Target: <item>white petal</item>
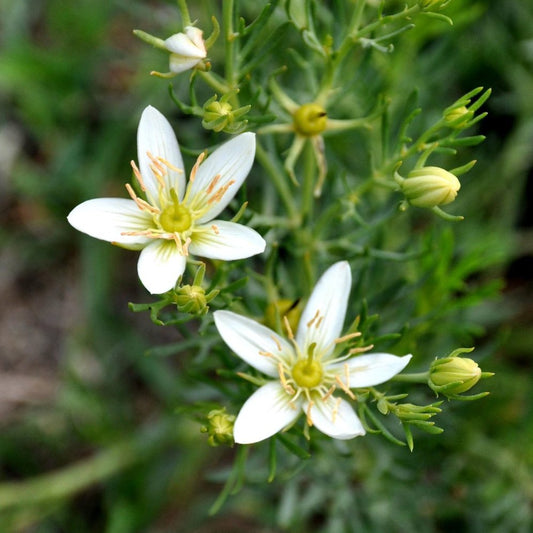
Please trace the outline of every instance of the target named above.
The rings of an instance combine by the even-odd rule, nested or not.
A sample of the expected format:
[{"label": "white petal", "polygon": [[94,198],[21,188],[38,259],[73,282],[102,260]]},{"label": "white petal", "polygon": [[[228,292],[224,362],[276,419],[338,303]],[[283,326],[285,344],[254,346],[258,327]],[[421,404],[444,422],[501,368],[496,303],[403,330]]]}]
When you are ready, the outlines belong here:
[{"label": "white petal", "polygon": [[312,423],[322,432],[330,437],[342,440],[350,439],[365,434],[365,430],[350,404],[344,399],[330,396],[326,401],[316,400],[309,412],[309,403],[303,405],[304,412],[309,413]]},{"label": "white petal", "polygon": [[206,199],[207,191],[215,176],[219,175],[220,177],[209,194],[210,198],[214,196],[231,182],[226,191],[221,197],[211,203],[210,209],[201,216],[196,222],[201,223],[211,220],[222,211],[234,196],[251,169],[255,155],[255,133],[248,132],[239,135],[221,146],[212,153],[199,167],[193,182],[189,184],[188,195],[192,204]]},{"label": "white petal", "polygon": [[153,294],[161,294],[173,288],[178,280],[179,276],[183,274],[186,263],[186,259],[179,251],[174,241],[159,239],[153,242],[143,249],[140,255],[138,263],[138,274],[141,281],[148,291]]},{"label": "white petal", "polygon": [[148,105],[143,112],[139,123],[137,135],[137,143],[139,166],[142,177],[147,189],[147,195],[151,203],[158,205],[159,192],[160,185],[152,169],[153,164],[147,154],[150,153],[153,157],[165,160],[180,171],[174,170],[161,162],[164,173],[163,177],[164,187],[167,197],[171,188],[176,189],[181,200],[185,189],[185,176],[183,171],[184,167],[177,140],[171,126],[165,117],[154,107]]},{"label": "white petal", "polygon": [[351,388],[368,387],[384,383],[403,370],[407,366],[412,356],[411,354],[401,357],[385,353],[374,353],[370,354],[357,356],[343,363],[339,363],[329,366],[327,370],[332,370],[339,369],[341,379],[344,374],[344,365],[348,365],[349,371],[349,382],[347,385]]},{"label": "white petal", "polygon": [[247,258],[263,252],[266,244],[264,240],[256,231],[241,224],[218,220],[214,220],[207,224],[198,228],[200,231],[193,233],[191,237],[192,241],[189,247],[191,254],[212,259],[233,260]]},{"label": "white petal", "polygon": [[200,60],[195,58],[184,57],[176,54],[171,54],[169,58],[169,67],[171,72],[175,73],[179,73],[184,72],[192,68],[198,64]]},{"label": "white petal", "polygon": [[279,382],[270,382],[258,389],[245,403],[238,414],[234,427],[234,438],[236,443],[245,444],[250,444],[261,441],[277,433],[293,422],[301,413],[301,408],[298,404],[294,405],[289,404],[290,397],[284,390]]},{"label": "white petal", "polygon": [[205,44],[203,37],[203,31],[193,26],[186,26],[185,29],[185,33],[190,40],[203,52],[203,57],[207,56],[206,55],[206,51]]},{"label": "white petal", "polygon": [[225,343],[242,359],[251,366],[271,377],[278,377],[278,362],[272,357],[260,353],[270,353],[282,356],[286,360],[293,358],[293,350],[290,344],[276,333],[268,328],[248,318],[226,310],[220,310],[213,313],[216,327]]},{"label": "white petal", "polygon": [[[173,35],[165,40],[165,47],[171,52],[182,56],[199,60],[206,57],[205,47],[198,45],[202,42],[200,41],[195,42],[191,37],[195,37],[196,41],[196,35],[192,34],[190,36],[183,33],[178,33]],[[202,33],[199,29],[195,29],[200,32],[200,39]]]},{"label": "white petal", "polygon": [[297,341],[305,353],[310,343],[317,342],[316,353],[323,352],[321,355],[325,355],[324,351],[330,352],[334,346],[333,341],[338,338],[342,330],[349,296],[351,288],[351,273],[349,265],[345,260],[334,264],[323,274],[317,283],[303,312],[300,320],[297,335]]},{"label": "white petal", "polygon": [[93,237],[133,249],[140,249],[152,240],[142,236],[123,235],[124,232],[137,232],[144,231],[150,228],[152,224],[152,216],[140,210],[133,200],[114,198],[101,198],[86,201],[74,208],[67,217],[69,223],[76,229]]}]

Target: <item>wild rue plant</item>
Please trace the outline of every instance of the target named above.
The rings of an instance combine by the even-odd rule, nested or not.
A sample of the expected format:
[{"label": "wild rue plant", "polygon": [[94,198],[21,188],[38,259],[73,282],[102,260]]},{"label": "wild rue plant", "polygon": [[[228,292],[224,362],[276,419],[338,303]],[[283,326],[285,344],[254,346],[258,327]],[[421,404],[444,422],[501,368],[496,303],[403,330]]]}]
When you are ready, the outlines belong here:
[{"label": "wild rue plant", "polygon": [[[288,465],[293,455],[299,462],[324,452],[323,439],[353,440],[348,453],[358,449],[355,437],[378,433],[393,443],[414,449],[414,429],[437,435],[443,430],[433,420],[445,406],[434,394],[450,399],[479,399],[485,394],[463,395],[485,376],[475,360],[462,358],[453,335],[438,329],[439,312],[454,317],[454,290],[465,280],[444,261],[446,230],[441,231],[442,250],[430,245],[430,238],[443,224],[456,223],[464,217],[444,212],[439,206],[452,206],[462,187],[458,177],[470,170],[476,161],[463,162],[462,148],[477,145],[484,137],[464,133],[485,116],[478,110],[491,93],[478,87],[444,108],[430,126],[420,126],[423,110],[411,104],[397,111],[405,96],[366,88],[367,79],[380,76],[372,61],[395,63],[394,42],[414,26],[435,19],[445,25],[451,20],[440,11],[448,1],[377,2],[364,0],[334,2],[331,8],[312,0],[291,0],[256,3],[224,0],[210,21],[192,18],[185,0],[179,0],[181,30],[165,40],[136,29],[135,34],[169,56],[170,73],[155,76],[171,79],[170,97],[182,114],[193,116],[206,144],[191,151],[199,155],[186,185],[183,161],[173,129],[179,131],[179,118],[173,124],[152,106],[139,113],[138,166],[131,162],[136,183],[126,186],[130,199],[87,200],[69,214],[69,223],[89,235],[141,252],[137,270],[142,284],[159,299],[130,306],[135,311],[148,310],[154,323],[175,328],[182,339],[175,350],[177,356],[190,360],[204,401],[181,407],[200,420],[210,445],[238,445],[234,469],[213,510],[217,510],[246,471],[247,448],[252,442],[273,480],[279,464]],[[430,335],[442,335],[451,355],[438,359],[425,342]],[[442,274],[430,290],[412,289],[434,271]],[[223,209],[234,214],[232,221],[215,219]],[[442,167],[454,156],[459,162],[450,169]],[[210,23],[214,32],[204,41],[203,32]],[[344,325],[345,313],[356,319]],[[154,70],[160,60],[154,53]]]}]

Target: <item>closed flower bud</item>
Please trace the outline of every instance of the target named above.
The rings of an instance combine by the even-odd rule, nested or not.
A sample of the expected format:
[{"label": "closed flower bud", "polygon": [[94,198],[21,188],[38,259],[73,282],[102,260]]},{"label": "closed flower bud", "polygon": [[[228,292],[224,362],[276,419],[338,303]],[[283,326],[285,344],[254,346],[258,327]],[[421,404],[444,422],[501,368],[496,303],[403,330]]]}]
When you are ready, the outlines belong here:
[{"label": "closed flower bud", "polygon": [[462,128],[468,121],[472,117],[473,113],[469,111],[466,106],[460,106],[445,112],[444,115],[444,119],[447,125],[453,128]]},{"label": "closed flower bud", "polygon": [[314,103],[310,103],[300,106],[294,113],[293,118],[293,122],[296,132],[305,137],[311,137],[320,134],[326,129],[327,121],[327,114],[325,110],[321,105]]},{"label": "closed flower bud", "polygon": [[195,285],[185,285],[176,290],[175,301],[180,311],[195,315],[203,315],[209,310],[208,302],[212,300],[219,291],[212,291],[206,295],[205,291],[201,286]]},{"label": "closed flower bud", "polygon": [[479,380],[482,376],[481,369],[475,361],[469,358],[455,357],[446,357],[434,360],[430,368],[428,384],[435,392],[441,392],[446,395],[456,395],[467,391],[473,387]]},{"label": "closed flower bud", "polygon": [[239,133],[244,130],[247,124],[246,120],[240,118],[250,110],[251,106],[247,105],[236,109],[228,102],[229,97],[235,94],[235,90],[234,92],[227,93],[218,101],[216,95],[211,98],[204,104],[203,109],[204,113],[202,122],[202,126],[207,129],[217,132],[224,131],[232,134]]},{"label": "closed flower bud", "polygon": [[208,433],[208,443],[214,447],[221,445],[226,445],[233,446],[234,442],[233,437],[233,430],[235,419],[235,415],[229,415],[224,408],[210,411],[207,416],[207,425],[201,427],[201,431],[204,433]]},{"label": "closed flower bud", "polygon": [[451,203],[456,197],[458,191],[461,185],[457,177],[453,174],[441,168],[429,166],[411,171],[406,179],[397,176],[396,178],[400,186],[403,193],[410,204],[417,207],[430,208]]}]

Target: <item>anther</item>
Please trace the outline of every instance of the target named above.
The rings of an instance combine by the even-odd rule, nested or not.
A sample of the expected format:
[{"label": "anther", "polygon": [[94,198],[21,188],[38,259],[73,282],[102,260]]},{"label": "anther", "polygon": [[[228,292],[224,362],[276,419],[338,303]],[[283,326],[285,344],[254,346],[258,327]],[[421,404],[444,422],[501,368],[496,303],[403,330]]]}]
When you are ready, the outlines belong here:
[{"label": "anther", "polygon": [[326,393],[321,399],[322,401],[326,401],[332,395],[336,388],[336,386],[334,383]]},{"label": "anther", "polygon": [[351,355],[362,353],[363,353],[372,349],[375,346],[372,344],[365,347],[360,347],[351,349],[348,353]]},{"label": "anther", "polygon": [[142,176],[135,162],[133,160],[129,163],[132,167],[135,176],[143,192],[146,191],[146,187],[143,180]]},{"label": "anther", "polygon": [[206,152],[202,152],[198,157],[191,171],[189,180],[189,184],[191,184],[194,182],[197,171],[200,165],[204,159],[206,155]]},{"label": "anther", "polygon": [[220,180],[221,176],[220,174],[217,174],[211,181],[207,189],[206,190],[206,194],[210,194],[213,190],[215,186],[218,182]]},{"label": "anther", "polygon": [[128,193],[132,199],[136,204],[140,210],[144,211],[146,210],[152,213],[158,214],[160,211],[159,209],[151,205],[147,202],[141,198],[137,197],[133,189],[130,184],[126,183],[125,187]]},{"label": "anther", "polygon": [[311,410],[314,405],[314,403],[311,399],[311,401],[309,401],[308,407],[306,411],[306,415],[307,423],[309,426],[313,426],[313,423],[311,417]]},{"label": "anther", "polygon": [[275,336],[271,335],[271,337],[274,342],[275,343],[278,350],[279,351],[281,352],[282,351],[282,347],[279,341]]},{"label": "anther", "polygon": [[316,320],[318,319],[320,312],[318,309],[317,310],[313,318],[307,323],[307,327],[310,328],[315,321]]},{"label": "anther", "polygon": [[339,375],[335,376],[335,380],[343,391],[344,392],[353,400],[355,400],[355,396],[353,392],[348,388],[347,384],[343,382]]},{"label": "anther", "polygon": [[288,319],[286,315],[284,317],[283,315],[283,320],[289,339],[292,340],[294,339],[294,336]]},{"label": "anther", "polygon": [[219,233],[219,227],[214,224],[212,225],[211,226],[211,227],[217,236],[218,234],[219,236],[220,231]]},{"label": "anther", "polygon": [[337,398],[336,400],[336,404],[333,410],[332,411],[332,422],[335,423],[336,418],[338,414],[339,406],[340,408],[341,398]]},{"label": "anther", "polygon": [[335,345],[336,344],[339,344],[347,341],[352,339],[356,337],[360,337],[361,336],[361,332],[354,332],[338,338],[334,340]]}]

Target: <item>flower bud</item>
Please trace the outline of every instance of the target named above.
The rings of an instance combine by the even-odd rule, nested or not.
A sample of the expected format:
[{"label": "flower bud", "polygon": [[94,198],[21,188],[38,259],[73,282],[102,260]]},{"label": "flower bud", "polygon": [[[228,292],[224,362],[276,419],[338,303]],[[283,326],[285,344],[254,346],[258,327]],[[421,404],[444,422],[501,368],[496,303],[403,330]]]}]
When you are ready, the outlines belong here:
[{"label": "flower bud", "polygon": [[482,375],[481,369],[473,359],[454,356],[437,359],[432,363],[429,372],[428,386],[436,392],[441,392],[446,395],[456,395],[468,391],[478,382]]},{"label": "flower bud", "polygon": [[326,129],[327,121],[327,114],[325,110],[321,105],[314,103],[309,103],[301,106],[294,112],[293,119],[294,127],[297,133],[306,137],[311,137],[320,134]]},{"label": "flower bud", "polygon": [[211,410],[207,416],[207,425],[201,427],[201,432],[208,433],[208,443],[214,447],[221,445],[227,445],[231,446],[234,444],[233,435],[233,428],[236,416],[227,414],[226,408]]},{"label": "flower bud", "polygon": [[[444,119],[446,123],[449,127],[460,129],[466,124],[473,114],[474,113],[470,112],[466,106],[460,106],[444,112]],[[463,118],[463,120],[460,119]]]},{"label": "flower bud", "polygon": [[234,109],[232,105],[228,102],[229,97],[234,95],[235,91],[226,94],[218,101],[216,95],[209,99],[203,106],[204,113],[202,122],[202,126],[207,129],[217,132],[223,131],[234,134],[239,133],[248,125],[246,120],[239,119],[250,110],[251,106],[249,105]]},{"label": "flower bud", "polygon": [[209,310],[208,302],[212,300],[219,291],[212,291],[206,295],[205,291],[200,285],[185,285],[175,290],[175,301],[180,311],[195,315],[203,315]]},{"label": "flower bud", "polygon": [[180,73],[193,68],[206,58],[207,53],[201,30],[193,26],[187,26],[184,33],[178,33],[173,35],[164,41],[165,48],[170,52],[170,71],[174,73]]},{"label": "flower bud", "polygon": [[457,193],[461,186],[457,177],[453,174],[439,167],[425,167],[411,171],[406,179],[397,176],[397,180],[403,193],[410,204],[419,207],[430,208],[451,203],[456,197]]}]

